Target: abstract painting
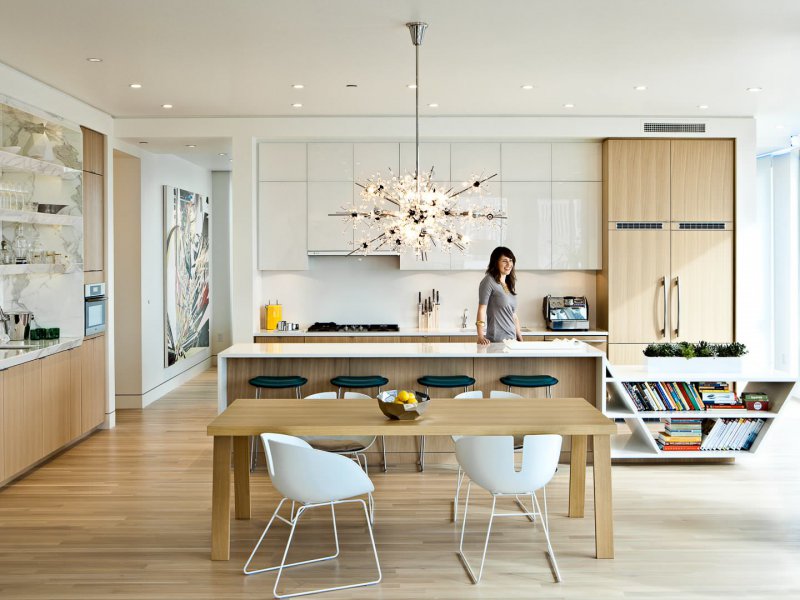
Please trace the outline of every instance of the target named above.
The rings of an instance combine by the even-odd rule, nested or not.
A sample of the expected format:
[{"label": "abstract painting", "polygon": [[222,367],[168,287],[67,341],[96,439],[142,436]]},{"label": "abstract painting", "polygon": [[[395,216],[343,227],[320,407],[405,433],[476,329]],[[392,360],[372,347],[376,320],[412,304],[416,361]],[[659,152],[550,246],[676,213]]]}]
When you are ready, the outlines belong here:
[{"label": "abstract painting", "polygon": [[165,336],[165,366],[170,366],[210,347],[210,206],[208,197],[170,186],[164,186],[165,227],[164,262],[164,314]]}]

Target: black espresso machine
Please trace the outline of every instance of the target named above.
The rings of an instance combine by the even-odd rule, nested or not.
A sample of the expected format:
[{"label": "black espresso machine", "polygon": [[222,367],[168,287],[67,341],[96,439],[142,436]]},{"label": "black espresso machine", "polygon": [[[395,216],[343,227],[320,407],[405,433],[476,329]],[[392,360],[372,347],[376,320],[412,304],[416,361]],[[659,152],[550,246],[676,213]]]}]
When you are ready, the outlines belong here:
[{"label": "black espresso machine", "polygon": [[547,328],[554,331],[570,330],[577,331],[589,331],[589,307],[587,298],[570,296],[559,297],[548,295],[543,300],[543,312]]}]

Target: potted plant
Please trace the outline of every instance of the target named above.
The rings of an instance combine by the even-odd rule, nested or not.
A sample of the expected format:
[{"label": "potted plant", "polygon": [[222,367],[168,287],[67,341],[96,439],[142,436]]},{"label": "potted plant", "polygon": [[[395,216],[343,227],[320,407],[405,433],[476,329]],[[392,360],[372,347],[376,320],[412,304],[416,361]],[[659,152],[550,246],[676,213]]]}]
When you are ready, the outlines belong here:
[{"label": "potted plant", "polygon": [[646,358],[645,363],[648,369],[654,371],[671,371],[701,373],[732,372],[740,371],[742,367],[742,356],[747,353],[746,345],[739,343],[712,344],[704,341],[696,343],[683,342],[677,343],[665,343],[649,344],[643,352]]}]

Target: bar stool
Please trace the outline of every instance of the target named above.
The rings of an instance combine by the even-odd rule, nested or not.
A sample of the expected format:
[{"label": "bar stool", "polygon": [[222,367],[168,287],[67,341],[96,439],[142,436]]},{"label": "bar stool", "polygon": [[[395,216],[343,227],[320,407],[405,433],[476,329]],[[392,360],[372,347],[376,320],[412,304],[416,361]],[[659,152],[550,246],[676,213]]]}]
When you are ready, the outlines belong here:
[{"label": "bar stool", "polygon": [[[337,387],[337,398],[341,397],[343,389],[361,389],[376,388],[379,395],[382,387],[388,384],[389,380],[381,375],[357,376],[341,375],[330,380],[331,385]],[[388,469],[386,453],[385,438],[381,435],[381,444],[383,455],[383,470],[385,473]]]},{"label": "bar stool", "polygon": [[507,391],[511,391],[511,387],[530,388],[535,388],[546,387],[546,397],[551,398],[552,396],[551,387],[558,384],[559,380],[554,377],[547,375],[508,375],[500,378],[500,381],[507,386]]},{"label": "bar stool", "polygon": [[[476,380],[470,376],[464,375],[436,376],[437,375],[424,375],[416,380],[420,385],[425,386],[425,393],[429,395],[429,387],[444,389],[463,388],[464,393],[468,391],[467,388],[474,385]],[[425,436],[421,436],[419,460],[420,471],[424,471]]]},{"label": "bar stool", "polygon": [[[258,376],[247,381],[250,385],[256,388],[256,399],[261,399],[261,389],[295,389],[295,397],[300,400],[301,394],[300,388],[308,382],[307,378],[300,376]],[[255,469],[258,447],[256,443],[256,437],[251,436],[251,471]]]}]

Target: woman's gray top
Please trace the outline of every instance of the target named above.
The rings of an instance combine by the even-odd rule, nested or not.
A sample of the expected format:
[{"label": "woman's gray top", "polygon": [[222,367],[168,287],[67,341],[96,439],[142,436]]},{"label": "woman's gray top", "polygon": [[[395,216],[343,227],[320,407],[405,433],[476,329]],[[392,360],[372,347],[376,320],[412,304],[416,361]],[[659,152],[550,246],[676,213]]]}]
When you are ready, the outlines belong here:
[{"label": "woman's gray top", "polygon": [[487,305],[486,338],[493,342],[500,342],[506,339],[516,339],[516,328],[514,317],[517,305],[517,297],[504,289],[491,275],[487,274],[480,283],[479,290],[479,305]]}]

